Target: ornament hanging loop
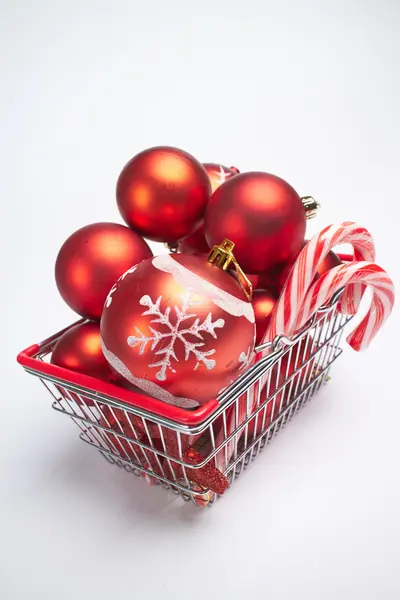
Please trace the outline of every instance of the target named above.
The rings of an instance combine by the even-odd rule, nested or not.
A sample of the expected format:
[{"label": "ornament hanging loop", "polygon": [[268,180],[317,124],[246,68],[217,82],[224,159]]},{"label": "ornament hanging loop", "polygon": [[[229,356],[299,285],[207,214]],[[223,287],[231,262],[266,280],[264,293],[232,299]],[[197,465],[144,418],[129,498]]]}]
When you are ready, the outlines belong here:
[{"label": "ornament hanging loop", "polygon": [[166,247],[172,255],[173,254],[178,253],[178,243],[164,243],[164,247]]},{"label": "ornament hanging loop", "polygon": [[318,211],[321,207],[320,203],[311,196],[306,196],[301,198],[304,208],[306,212],[306,216],[307,220],[312,219],[316,217]]},{"label": "ornament hanging loop", "polygon": [[225,238],[221,244],[213,247],[208,257],[208,261],[212,264],[220,268],[224,271],[226,271],[233,266],[236,272],[238,281],[248,300],[251,301],[252,297],[253,288],[252,284],[241,268],[234,255],[233,252],[235,245],[231,240]]}]

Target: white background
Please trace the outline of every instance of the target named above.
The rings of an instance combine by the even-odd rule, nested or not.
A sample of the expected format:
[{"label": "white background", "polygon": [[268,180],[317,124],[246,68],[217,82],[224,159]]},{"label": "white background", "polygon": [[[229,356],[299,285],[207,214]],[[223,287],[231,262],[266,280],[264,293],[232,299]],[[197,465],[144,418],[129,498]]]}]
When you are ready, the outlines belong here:
[{"label": "white background", "polygon": [[61,329],[75,318],[57,294],[53,278],[53,264],[61,243],[74,229],[94,221],[119,220],[113,191],[121,167],[135,152],[158,143],[185,148],[201,160],[237,165],[241,170],[266,170],[286,178],[302,195],[313,194],[324,206],[314,230],[332,222],[353,219],[373,230],[378,250],[378,260],[399,283],[400,9],[397,0],[353,1],[225,0],[114,1],[92,0],[45,1],[1,0],[0,6],[1,82],[1,355],[2,375],[1,420],[0,595],[2,599],[159,598],[172,599],[229,598],[323,600],[398,600],[400,596],[399,560],[400,457],[398,363],[399,320],[396,310],[369,350],[361,356],[349,350],[337,364],[330,384],[280,435],[216,507],[207,511],[197,510],[111,466],[78,439],[73,425],[50,410],[50,399],[38,381],[24,373],[14,359],[18,351]]}]

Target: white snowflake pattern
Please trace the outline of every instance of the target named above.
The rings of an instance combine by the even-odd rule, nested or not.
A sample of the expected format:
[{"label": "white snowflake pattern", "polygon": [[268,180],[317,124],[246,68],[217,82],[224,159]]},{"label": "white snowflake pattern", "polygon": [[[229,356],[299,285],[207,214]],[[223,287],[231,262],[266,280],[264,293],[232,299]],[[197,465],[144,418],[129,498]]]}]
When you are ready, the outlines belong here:
[{"label": "white snowflake pattern", "polygon": [[213,170],[212,173],[219,177],[219,178],[216,182],[219,186],[223,184],[226,180],[232,176],[232,172],[225,172],[225,171],[222,166],[219,166],[219,171],[218,171]]},{"label": "white snowflake pattern", "polygon": [[[151,351],[155,350],[162,340],[169,340],[168,345],[159,348],[154,354],[163,358],[157,362],[152,363],[148,367],[155,368],[160,367],[155,377],[160,381],[165,381],[167,377],[167,370],[175,371],[172,365],[172,360],[179,362],[175,352],[175,345],[178,340],[183,344],[185,351],[185,362],[189,359],[191,352],[197,360],[195,371],[202,362],[209,371],[215,367],[216,361],[207,357],[215,355],[216,349],[205,351],[199,350],[206,344],[202,334],[206,333],[217,339],[216,329],[224,327],[225,323],[224,319],[219,318],[213,323],[211,311],[202,323],[195,313],[187,314],[189,307],[194,304],[190,300],[193,292],[193,288],[188,288],[185,294],[181,295],[181,308],[174,306],[177,321],[173,325],[170,320],[171,307],[167,307],[163,313],[161,309],[162,296],[159,296],[154,304],[149,295],[144,295],[140,300],[140,304],[149,308],[141,316],[152,315],[156,317],[149,322],[154,323],[159,323],[168,328],[167,332],[161,333],[149,325],[151,336],[145,336],[135,325],[136,335],[128,336],[127,341],[129,346],[134,347],[139,346],[139,353],[143,354],[149,344],[151,344]],[[190,326],[181,328],[182,323],[190,319],[195,319]],[[193,336],[201,341],[197,342],[189,341],[188,336]]]},{"label": "white snowflake pattern", "polygon": [[251,349],[249,345],[247,352],[247,353],[243,351],[239,356],[239,363],[241,363],[241,365],[239,369],[239,372],[243,370],[248,366],[250,359]]},{"label": "white snowflake pattern", "polygon": [[136,270],[137,266],[136,264],[129,269],[121,275],[114,285],[113,285],[108,294],[105,303],[105,307],[108,307],[107,308],[111,305],[112,301],[112,297],[117,288],[118,283],[123,280],[128,274],[132,273]]}]

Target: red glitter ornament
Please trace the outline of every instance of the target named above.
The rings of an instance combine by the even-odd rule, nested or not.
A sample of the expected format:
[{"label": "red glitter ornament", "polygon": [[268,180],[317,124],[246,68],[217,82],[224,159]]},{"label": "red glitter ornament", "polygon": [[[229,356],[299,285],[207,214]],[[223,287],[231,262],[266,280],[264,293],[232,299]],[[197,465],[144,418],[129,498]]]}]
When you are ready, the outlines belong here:
[{"label": "red glitter ornament", "polygon": [[[202,467],[195,469],[187,468],[187,475],[190,480],[196,483],[205,489],[209,488],[213,492],[222,495],[229,486],[229,481],[213,464],[211,460]],[[184,462],[194,465],[201,463],[205,458],[193,447],[189,447],[184,454],[183,457]]]},{"label": "red glitter ornament", "polygon": [[160,146],[148,149],[138,154],[127,163],[118,178],[116,194],[119,210],[125,222],[150,240],[171,243],[177,242],[192,232],[201,224],[206,206],[211,194],[211,184],[205,169],[194,157],[180,149]]},{"label": "red glitter ornament", "polygon": [[243,270],[250,273],[263,273],[299,252],[303,243],[306,226],[306,212],[301,199],[294,189],[282,179],[270,174],[259,172],[250,172],[236,175],[219,187],[211,197],[206,211],[205,226],[205,236],[210,247],[224,237],[231,239],[235,244],[235,255]]},{"label": "red glitter ornament", "polygon": [[55,268],[55,276],[58,289],[65,302],[76,312],[83,317],[95,320],[100,319],[101,314],[105,300],[110,289],[116,281],[128,268],[153,254],[146,243],[137,233],[122,225],[111,223],[95,223],[79,229],[68,238],[61,248],[57,257]]}]

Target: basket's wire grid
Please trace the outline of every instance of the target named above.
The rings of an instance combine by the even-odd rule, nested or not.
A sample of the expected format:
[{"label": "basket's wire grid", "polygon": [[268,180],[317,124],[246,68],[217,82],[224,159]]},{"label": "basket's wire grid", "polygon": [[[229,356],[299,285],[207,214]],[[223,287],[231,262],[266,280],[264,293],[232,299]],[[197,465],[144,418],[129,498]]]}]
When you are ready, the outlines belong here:
[{"label": "basket's wire grid", "polygon": [[[209,463],[221,467],[222,460],[224,473],[231,485],[247,466],[306,402],[311,398],[328,379],[331,366],[341,353],[340,343],[344,327],[351,317],[337,312],[338,293],[327,307],[320,310],[302,332],[291,340],[283,338],[274,340],[269,353],[254,364],[219,397],[217,409],[201,423],[195,426],[184,425],[97,393],[83,389],[30,368],[26,370],[39,377],[54,399],[52,406],[59,413],[70,417],[80,430],[80,439],[98,450],[110,463],[115,464],[136,475],[145,477],[150,484],[157,484],[180,495],[186,502],[191,500],[198,505],[212,505],[218,496],[196,484],[191,477],[194,471]],[[268,372],[266,387],[257,390],[256,407],[252,414],[246,411],[246,421],[239,423],[239,402],[245,398],[249,408],[252,388]],[[34,359],[48,362],[60,333],[42,343]],[[184,451],[189,443],[197,448],[203,459],[195,465],[187,460]],[[228,419],[234,411],[235,430],[229,434]],[[234,452],[229,455],[228,446],[232,447]]]}]

